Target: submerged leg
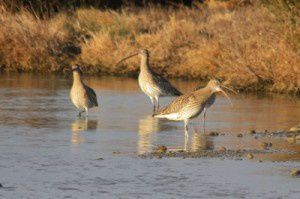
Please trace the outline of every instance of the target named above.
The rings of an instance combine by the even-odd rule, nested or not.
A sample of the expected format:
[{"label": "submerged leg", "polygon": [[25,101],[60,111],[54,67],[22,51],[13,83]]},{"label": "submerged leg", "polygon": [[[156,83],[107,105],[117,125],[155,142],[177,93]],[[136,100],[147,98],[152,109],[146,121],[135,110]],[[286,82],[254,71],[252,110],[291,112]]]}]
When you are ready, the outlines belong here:
[{"label": "submerged leg", "polygon": [[88,108],[86,106],[85,110],[86,114],[86,117],[88,117]]},{"label": "submerged leg", "polygon": [[188,142],[188,138],[189,137],[185,136],[184,143],[184,151],[187,151]]},{"label": "submerged leg", "polygon": [[85,111],[79,111],[78,116],[79,117],[81,117],[81,114]]},{"label": "submerged leg", "polygon": [[204,134],[205,132],[205,125],[206,113],[207,109],[205,107],[204,110],[203,118],[203,122]]},{"label": "submerged leg", "polygon": [[156,105],[156,111],[160,110],[159,109],[159,97],[157,95],[155,98],[157,104]]},{"label": "submerged leg", "polygon": [[151,101],[153,105],[153,113],[156,113],[156,101],[154,97],[150,97]]},{"label": "submerged leg", "polygon": [[188,137],[188,120],[184,120],[185,124],[185,136]]}]

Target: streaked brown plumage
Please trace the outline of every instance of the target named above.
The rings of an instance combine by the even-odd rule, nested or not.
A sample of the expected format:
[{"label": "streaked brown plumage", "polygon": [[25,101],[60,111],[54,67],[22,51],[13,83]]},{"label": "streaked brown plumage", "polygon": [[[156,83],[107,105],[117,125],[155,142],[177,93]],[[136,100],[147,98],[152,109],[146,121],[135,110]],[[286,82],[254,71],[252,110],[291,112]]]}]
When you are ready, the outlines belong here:
[{"label": "streaked brown plumage", "polygon": [[156,112],[159,108],[159,97],[170,96],[179,96],[183,94],[179,91],[173,86],[172,86],[170,82],[163,77],[156,73],[150,68],[149,59],[149,53],[147,49],[143,49],[139,51],[139,52],[129,56],[121,60],[118,64],[123,61],[129,58],[137,55],[139,56],[141,61],[140,64],[140,71],[138,79],[139,85],[142,91],[150,98],[152,103],[153,103],[153,112]]},{"label": "streaked brown plumage", "polygon": [[70,96],[71,100],[76,107],[79,111],[78,117],[79,116],[80,118],[81,114],[81,113],[86,112],[86,116],[88,116],[88,109],[93,107],[97,107],[98,105],[97,98],[96,94],[93,89],[84,84],[84,83],[81,78],[82,73],[80,69],[77,65],[76,65],[72,67],[73,75],[73,84],[70,92]]},{"label": "streaked brown plumage", "polygon": [[194,118],[198,116],[208,104],[209,103],[210,103],[213,98],[212,96],[217,92],[221,92],[227,97],[228,97],[226,93],[220,88],[220,82],[216,80],[210,80],[206,87],[184,95],[180,96],[164,108],[160,110],[157,114],[154,114],[155,117],[161,118],[165,118],[170,120],[183,121],[185,122],[185,132],[187,137],[188,135],[188,124],[189,120]]}]

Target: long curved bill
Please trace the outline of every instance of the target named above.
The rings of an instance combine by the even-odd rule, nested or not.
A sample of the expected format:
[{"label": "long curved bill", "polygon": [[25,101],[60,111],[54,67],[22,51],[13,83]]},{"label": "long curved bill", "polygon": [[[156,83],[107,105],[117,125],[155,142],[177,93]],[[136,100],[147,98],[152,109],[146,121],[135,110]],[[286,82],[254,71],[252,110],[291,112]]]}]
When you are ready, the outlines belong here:
[{"label": "long curved bill", "polygon": [[233,105],[233,104],[230,98],[226,93],[226,92],[221,89],[219,91],[227,98],[231,105],[232,107]]},{"label": "long curved bill", "polygon": [[114,65],[116,66],[120,64],[120,63],[134,56],[137,56],[138,54],[139,53],[135,53],[133,54],[128,56],[122,59],[118,62]]},{"label": "long curved bill", "polygon": [[235,94],[239,94],[237,92],[230,88],[223,85],[220,86],[222,87],[234,93]]}]

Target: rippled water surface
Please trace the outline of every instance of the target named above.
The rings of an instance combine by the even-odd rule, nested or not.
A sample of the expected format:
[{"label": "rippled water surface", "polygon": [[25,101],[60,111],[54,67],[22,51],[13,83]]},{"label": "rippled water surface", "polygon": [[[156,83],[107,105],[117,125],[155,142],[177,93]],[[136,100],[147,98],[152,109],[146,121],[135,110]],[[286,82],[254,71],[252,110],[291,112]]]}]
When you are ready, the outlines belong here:
[{"label": "rippled water surface", "polygon": [[[218,96],[216,103],[207,112],[206,132],[214,131],[223,132],[227,136],[212,137],[204,135],[201,116],[191,123],[189,140],[184,139],[183,123],[155,119],[151,117],[152,109],[151,102],[139,89],[136,79],[103,77],[89,77],[84,80],[97,92],[100,108],[91,109],[89,119],[77,118],[77,112],[69,99],[69,91],[72,78],[55,76],[19,75],[0,75],[0,182],[3,186],[0,190],[0,198],[218,198],[300,198],[300,178],[289,177],[289,169],[300,168],[300,143],[281,138],[264,138],[260,141],[272,141],[274,150],[287,150],[294,153],[277,153],[260,157],[266,161],[259,163],[255,160],[238,160],[211,158],[187,159],[176,158],[156,159],[141,159],[137,155],[151,152],[156,145],[165,145],[171,150],[183,149],[193,151],[205,149],[216,149],[223,146],[229,149],[254,149],[259,147],[259,141],[248,134],[251,129],[259,131],[267,130],[276,132],[286,130],[299,123],[300,113],[300,102],[297,98],[282,96],[231,95],[234,106],[230,106],[222,96]],[[174,81],[174,85],[184,92],[189,92],[200,84],[196,82]],[[168,103],[172,98],[164,98],[160,101],[162,106]],[[238,132],[245,135],[242,139],[237,137]]]}]

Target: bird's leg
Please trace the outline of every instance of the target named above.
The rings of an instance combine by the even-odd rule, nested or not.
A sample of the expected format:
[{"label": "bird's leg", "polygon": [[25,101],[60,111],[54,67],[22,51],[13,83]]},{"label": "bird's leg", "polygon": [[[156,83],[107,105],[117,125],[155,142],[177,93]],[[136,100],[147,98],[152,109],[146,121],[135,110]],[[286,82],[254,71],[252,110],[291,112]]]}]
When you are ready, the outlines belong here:
[{"label": "bird's leg", "polygon": [[156,105],[155,98],[154,97],[150,97],[151,101],[153,105],[153,114],[156,113]]},{"label": "bird's leg", "polygon": [[189,137],[185,136],[184,147],[184,151],[187,151],[188,142],[188,138]]},{"label": "bird's leg", "polygon": [[185,137],[188,138],[188,120],[184,120],[185,124]]},{"label": "bird's leg", "polygon": [[80,118],[82,113],[85,111],[79,111],[78,116]]},{"label": "bird's leg", "polygon": [[205,124],[206,114],[206,110],[208,109],[204,108],[203,121],[203,125],[204,133],[205,135]]},{"label": "bird's leg", "polygon": [[157,95],[155,98],[157,104],[156,105],[156,111],[160,110],[159,109],[159,97]]},{"label": "bird's leg", "polygon": [[86,114],[86,117],[88,117],[88,108],[86,106],[85,110]]}]

